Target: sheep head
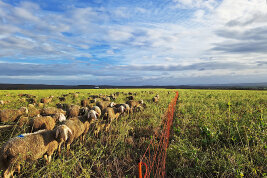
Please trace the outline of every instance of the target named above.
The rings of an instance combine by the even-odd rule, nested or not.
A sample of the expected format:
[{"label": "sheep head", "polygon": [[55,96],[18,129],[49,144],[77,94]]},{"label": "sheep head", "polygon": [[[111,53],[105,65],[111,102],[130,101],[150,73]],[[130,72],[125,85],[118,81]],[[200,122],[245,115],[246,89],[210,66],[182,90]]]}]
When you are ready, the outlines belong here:
[{"label": "sheep head", "polygon": [[111,102],[109,106],[112,107],[114,107],[116,104],[113,102]]},{"label": "sheep head", "polygon": [[59,122],[67,121],[66,120],[66,118],[64,114],[62,113],[59,114],[59,120],[58,118]]},{"label": "sheep head", "polygon": [[69,138],[68,137],[69,134],[72,135],[72,131],[71,130],[68,126],[64,125],[61,125],[57,127],[56,132],[56,138],[61,140],[62,142],[62,140],[65,141]]},{"label": "sheep head", "polygon": [[118,109],[119,114],[120,113],[124,113],[125,109],[125,108],[122,104]]},{"label": "sheep head", "polygon": [[90,110],[88,113],[88,119],[91,119],[89,118],[96,120],[98,119],[99,115],[95,110]]}]

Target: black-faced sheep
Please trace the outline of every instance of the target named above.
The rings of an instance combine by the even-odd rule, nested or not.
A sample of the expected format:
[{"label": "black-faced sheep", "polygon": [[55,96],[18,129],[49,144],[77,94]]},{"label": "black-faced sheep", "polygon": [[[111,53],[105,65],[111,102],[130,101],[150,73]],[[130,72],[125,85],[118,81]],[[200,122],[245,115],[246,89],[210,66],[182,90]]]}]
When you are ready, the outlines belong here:
[{"label": "black-faced sheep", "polygon": [[14,121],[19,117],[23,115],[29,114],[28,113],[28,109],[25,107],[23,107],[17,110],[12,109],[8,109],[0,110],[0,122],[5,122]]},{"label": "black-faced sheep", "polygon": [[20,164],[24,161],[32,161],[36,160],[40,158],[44,155],[44,157],[47,161],[48,164],[51,160],[52,153],[58,148],[58,145],[62,142],[67,140],[69,136],[65,133],[71,133],[70,129],[66,126],[62,125],[53,130],[44,130],[33,133],[27,134],[23,134],[11,139],[6,143],[2,147],[0,151],[0,170],[3,170],[3,177],[6,178],[13,176],[14,171],[17,170],[20,172]]}]

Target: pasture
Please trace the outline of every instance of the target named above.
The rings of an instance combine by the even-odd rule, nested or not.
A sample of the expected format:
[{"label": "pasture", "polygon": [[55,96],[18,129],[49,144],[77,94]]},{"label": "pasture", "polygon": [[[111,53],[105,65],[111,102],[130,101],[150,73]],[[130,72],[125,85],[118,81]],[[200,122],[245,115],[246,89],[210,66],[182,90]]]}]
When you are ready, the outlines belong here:
[{"label": "pasture", "polygon": [[[266,176],[267,164],[266,125],[267,91],[240,91],[218,90],[179,90],[179,97],[176,107],[169,146],[167,152],[166,177],[244,177],[259,177]],[[112,101],[116,103],[126,103],[132,95],[136,101],[143,100],[145,107],[141,107],[128,114],[124,113],[114,120],[107,131],[103,129],[96,136],[94,132],[100,119],[92,123],[83,143],[75,140],[68,153],[63,147],[61,155],[55,152],[50,163],[46,164],[43,158],[30,162],[26,161],[22,163],[22,169],[20,173],[15,172],[14,176],[21,177],[134,177],[138,176],[137,165],[149,144],[151,137],[160,132],[162,121],[169,103],[175,95],[176,90],[162,89],[94,89],[90,90],[0,90],[0,100],[4,100],[0,106],[0,110],[9,109],[18,109],[22,107],[29,107],[29,104],[33,104],[35,108],[40,109],[48,107],[57,107],[61,104],[73,104],[81,106],[81,101],[95,95],[108,96],[117,92],[120,92]],[[17,118],[14,122],[5,122],[0,125],[15,125],[10,129],[0,130],[0,147],[10,139],[28,131],[29,127],[27,124],[20,126]],[[28,94],[36,96],[34,102],[39,103],[42,98],[53,96],[52,101],[43,105],[34,104],[29,98],[18,94]],[[156,104],[152,99],[157,93],[161,97]],[[59,98],[66,94],[64,101]]]}]

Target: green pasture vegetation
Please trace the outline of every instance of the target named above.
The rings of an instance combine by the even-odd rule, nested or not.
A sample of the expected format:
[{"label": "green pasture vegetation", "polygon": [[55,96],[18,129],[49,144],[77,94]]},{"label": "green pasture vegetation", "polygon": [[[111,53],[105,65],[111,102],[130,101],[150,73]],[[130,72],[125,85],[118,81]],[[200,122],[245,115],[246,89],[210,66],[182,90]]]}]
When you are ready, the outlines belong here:
[{"label": "green pasture vegetation", "polygon": [[261,177],[266,176],[267,170],[267,147],[266,143],[267,139],[266,127],[267,119],[266,113],[267,105],[267,91],[232,91],[226,90],[222,91],[208,90],[179,90],[179,100],[176,108],[177,110],[173,126],[173,133],[168,150],[167,165],[166,164],[168,177],[244,177]]},{"label": "green pasture vegetation", "polygon": [[[166,167],[167,177],[259,177],[266,176],[267,164],[266,125],[267,91],[241,91],[219,90],[179,90],[179,95],[171,134],[170,143],[167,153],[167,162]],[[137,93],[136,100],[143,99],[147,106],[145,110],[128,115],[120,116],[118,120],[113,123],[109,132],[101,132],[98,137],[93,135],[93,127],[88,133],[84,144],[72,143],[70,153],[63,152],[60,156],[55,152],[52,163],[46,165],[43,158],[35,162],[25,162],[21,174],[14,174],[18,177],[111,177],[137,177],[137,165],[145,151],[153,134],[160,125],[169,103],[177,90],[157,89],[92,89],[89,90],[0,90],[0,100],[9,101],[6,105],[0,105],[0,109],[16,109],[29,104],[26,100],[17,95],[22,93],[36,95],[38,103],[41,98],[53,95],[53,101],[45,106],[56,106],[57,103],[80,104],[81,100],[95,94],[109,94],[117,92],[131,93]],[[25,132],[27,127],[21,128],[15,127],[4,132],[0,132],[0,146],[9,139]],[[57,97],[65,94],[79,92],[77,99],[71,95],[66,97],[66,101],[60,102]],[[126,103],[126,95],[121,94],[114,102],[118,103]],[[156,94],[160,94],[160,101],[156,104],[151,101]]]}]

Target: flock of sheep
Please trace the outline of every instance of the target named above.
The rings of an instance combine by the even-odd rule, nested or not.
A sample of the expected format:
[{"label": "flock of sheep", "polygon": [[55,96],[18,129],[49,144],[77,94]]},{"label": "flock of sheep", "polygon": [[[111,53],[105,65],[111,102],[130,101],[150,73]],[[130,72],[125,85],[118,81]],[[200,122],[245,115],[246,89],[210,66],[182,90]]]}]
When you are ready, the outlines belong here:
[{"label": "flock of sheep", "polygon": [[[113,102],[120,93],[119,91],[109,96],[98,94],[100,95],[92,95],[87,99],[82,100],[80,105],[72,105],[59,103],[54,107],[47,107],[45,106],[53,100],[53,96],[41,99],[40,103],[37,102],[36,96],[28,94],[19,94],[21,98],[25,99],[30,103],[28,107],[23,107],[19,109],[6,109],[0,110],[0,121],[1,123],[17,121],[17,126],[21,127],[26,125],[28,129],[28,133],[22,134],[8,140],[2,147],[0,151],[0,171],[3,170],[3,178],[11,177],[16,170],[20,174],[20,164],[24,161],[32,161],[44,157],[47,163],[50,163],[52,154],[57,150],[60,155],[62,145],[66,145],[67,153],[69,150],[71,145],[74,141],[79,139],[81,143],[85,141],[85,137],[89,130],[91,123],[95,125],[93,132],[97,136],[102,131],[108,131],[113,121],[119,118],[120,115],[124,114],[128,114],[136,111],[140,111],[147,107],[143,100],[138,101],[134,100],[135,93],[126,93],[128,101],[126,103],[118,104]],[[60,96],[58,99],[62,102],[66,101],[66,97],[70,95],[74,98],[78,98],[79,92]],[[151,99],[154,103],[159,101],[159,95],[157,95]]]}]

